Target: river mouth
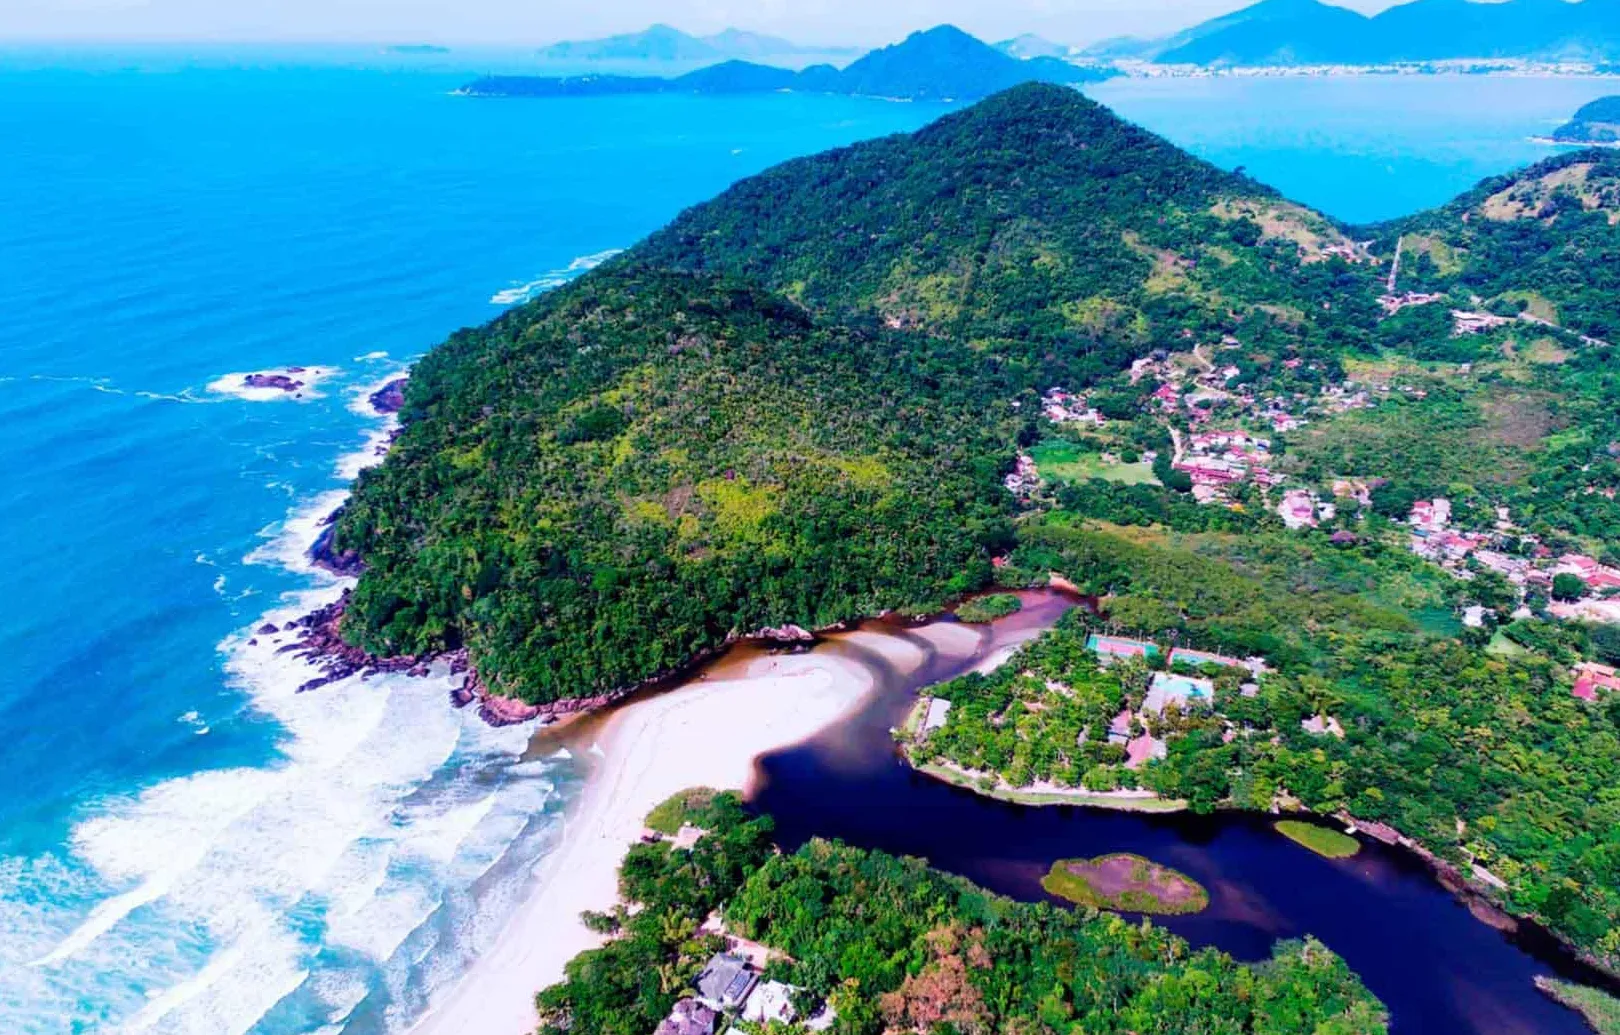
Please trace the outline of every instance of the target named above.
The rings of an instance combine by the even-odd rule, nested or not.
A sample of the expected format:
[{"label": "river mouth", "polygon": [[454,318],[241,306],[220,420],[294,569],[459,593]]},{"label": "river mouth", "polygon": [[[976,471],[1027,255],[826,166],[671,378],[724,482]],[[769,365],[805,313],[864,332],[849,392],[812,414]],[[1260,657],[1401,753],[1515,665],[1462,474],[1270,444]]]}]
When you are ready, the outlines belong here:
[{"label": "river mouth", "polygon": [[1532,983],[1541,974],[1614,989],[1616,983],[1579,962],[1544,931],[1524,923],[1502,931],[1442,886],[1424,862],[1408,851],[1368,841],[1354,858],[1335,860],[1318,856],[1275,832],[1272,817],[1249,813],[1134,813],[1073,806],[1026,806],[994,801],[914,771],[900,759],[889,730],[904,721],[919,689],[983,665],[1053,624],[1078,601],[1061,593],[1021,592],[1025,610],[990,627],[961,625],[949,619],[918,625],[884,619],[833,636],[816,649],[845,654],[873,672],[877,687],[858,710],[803,744],[761,758],[752,804],[775,817],[779,841],[789,850],[815,837],[916,857],[1019,900],[1057,902],[1040,885],[1055,860],[1130,852],[1174,868],[1205,886],[1210,906],[1197,914],[1153,918],[1198,946],[1215,946],[1243,960],[1264,960],[1277,940],[1314,935],[1341,955],[1391,1011],[1390,1030],[1398,1035],[1576,1035],[1590,1031],[1578,1015],[1546,998]]}]

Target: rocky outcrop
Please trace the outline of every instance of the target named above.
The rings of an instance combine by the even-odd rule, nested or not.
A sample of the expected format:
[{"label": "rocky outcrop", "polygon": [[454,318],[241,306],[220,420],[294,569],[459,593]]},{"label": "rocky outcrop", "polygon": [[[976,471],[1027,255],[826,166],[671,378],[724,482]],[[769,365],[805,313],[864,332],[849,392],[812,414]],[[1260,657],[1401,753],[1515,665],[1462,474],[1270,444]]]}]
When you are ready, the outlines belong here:
[{"label": "rocky outcrop", "polygon": [[402,408],[404,400],[404,389],[408,379],[401,377],[387,383],[380,389],[369,396],[368,400],[371,407],[380,414],[395,414]]},{"label": "rocky outcrop", "polygon": [[308,555],[313,565],[337,576],[356,578],[364,571],[365,565],[359,552],[352,549],[337,550],[334,545],[337,522],[343,512],[341,507],[323,521],[324,527],[309,551]]},{"label": "rocky outcrop", "polygon": [[308,692],[357,674],[364,676],[376,673],[401,673],[417,676],[427,676],[433,658],[410,656],[384,658],[378,657],[346,642],[341,635],[341,621],[351,595],[346,589],[340,599],[290,623],[281,631],[300,631],[300,638],[280,648],[277,653],[294,653],[316,666],[321,674],[300,685],[298,692]]},{"label": "rocky outcrop", "polygon": [[243,379],[243,387],[253,389],[275,389],[290,393],[298,391],[305,387],[305,383],[296,379],[291,374],[302,372],[302,368],[288,368],[288,373],[255,373],[246,375]]}]

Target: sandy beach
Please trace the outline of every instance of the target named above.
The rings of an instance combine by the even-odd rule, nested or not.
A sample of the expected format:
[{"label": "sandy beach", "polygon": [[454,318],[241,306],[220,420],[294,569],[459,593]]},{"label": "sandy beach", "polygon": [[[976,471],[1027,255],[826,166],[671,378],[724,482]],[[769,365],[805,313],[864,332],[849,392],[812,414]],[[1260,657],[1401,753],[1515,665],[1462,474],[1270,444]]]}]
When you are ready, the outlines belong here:
[{"label": "sandy beach", "polygon": [[759,755],[803,741],[856,707],[873,687],[873,678],[862,666],[824,651],[800,655],[755,658],[744,670],[702,680],[622,708],[610,718],[588,753],[596,762],[580,800],[567,820],[560,848],[540,863],[533,891],[493,947],[473,965],[448,995],[413,1030],[413,1035],[522,1035],[535,1027],[534,993],[561,978],[567,961],[600,941],[578,920],[581,910],[608,910],[616,901],[616,870],[627,849],[639,839],[647,812],[677,791],[695,786],[746,790],[754,776],[754,761]]}]

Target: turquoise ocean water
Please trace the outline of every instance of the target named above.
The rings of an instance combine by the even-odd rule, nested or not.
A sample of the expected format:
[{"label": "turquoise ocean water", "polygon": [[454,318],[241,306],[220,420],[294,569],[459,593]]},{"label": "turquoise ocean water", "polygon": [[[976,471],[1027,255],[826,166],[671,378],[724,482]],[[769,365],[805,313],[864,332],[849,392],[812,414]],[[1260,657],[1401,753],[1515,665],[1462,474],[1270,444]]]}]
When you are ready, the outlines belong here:
[{"label": "turquoise ocean water", "polygon": [[[363,396],[448,332],[578,273],[736,179],[794,155],[924,124],[943,108],[817,97],[481,102],[447,96],[451,87],[495,60],[373,61],[366,52],[54,52],[10,50],[0,63],[0,462],[12,473],[0,503],[0,641],[9,656],[0,717],[0,1030],[255,1033],[400,1031],[489,939],[559,829],[558,814],[579,781],[568,759],[523,761],[524,730],[490,731],[445,706],[448,680],[387,677],[295,694],[306,673],[253,631],[331,597],[337,585],[307,569],[300,553],[385,425]],[[1170,137],[1349,219],[1381,218],[1444,199],[1477,179],[1545,153],[1525,141],[1604,89],[1604,83],[1489,80],[1218,81],[1104,84],[1094,94]],[[292,364],[332,370],[303,400],[254,401],[218,389],[238,373]]]}]

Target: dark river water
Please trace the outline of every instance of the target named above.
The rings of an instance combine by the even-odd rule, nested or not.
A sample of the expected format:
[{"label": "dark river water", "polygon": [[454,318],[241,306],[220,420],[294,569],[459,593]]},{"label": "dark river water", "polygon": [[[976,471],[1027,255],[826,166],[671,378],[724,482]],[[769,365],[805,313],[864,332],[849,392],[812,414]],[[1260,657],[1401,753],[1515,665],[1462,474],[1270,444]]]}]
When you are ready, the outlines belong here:
[{"label": "dark river water", "polygon": [[[1343,956],[1391,1011],[1391,1030],[1402,1035],[1557,1035],[1589,1032],[1579,1016],[1546,998],[1531,983],[1536,974],[1552,974],[1603,985],[1603,977],[1573,960],[1544,933],[1527,926],[1507,934],[1478,919],[1409,852],[1368,841],[1351,860],[1325,860],[1275,833],[1269,817],[1249,814],[1159,815],[1062,806],[1031,807],[995,802],[915,772],[900,761],[888,730],[902,722],[919,688],[965,672],[999,649],[1052,623],[1072,602],[1044,593],[1026,595],[1025,611],[1000,623],[968,654],[940,647],[940,638],[882,623],[869,623],[855,636],[839,636],[817,649],[845,653],[879,673],[879,689],[859,712],[803,745],[762,758],[753,802],[776,818],[780,842],[790,849],[813,837],[836,838],[857,846],[918,857],[1018,900],[1045,899],[1039,880],[1057,858],[1133,852],[1184,871],[1209,889],[1210,907],[1198,915],[1155,919],[1198,945],[1214,945],[1244,960],[1264,959],[1278,940],[1312,934]],[[894,663],[880,647],[892,636],[923,659],[919,667]]]}]

